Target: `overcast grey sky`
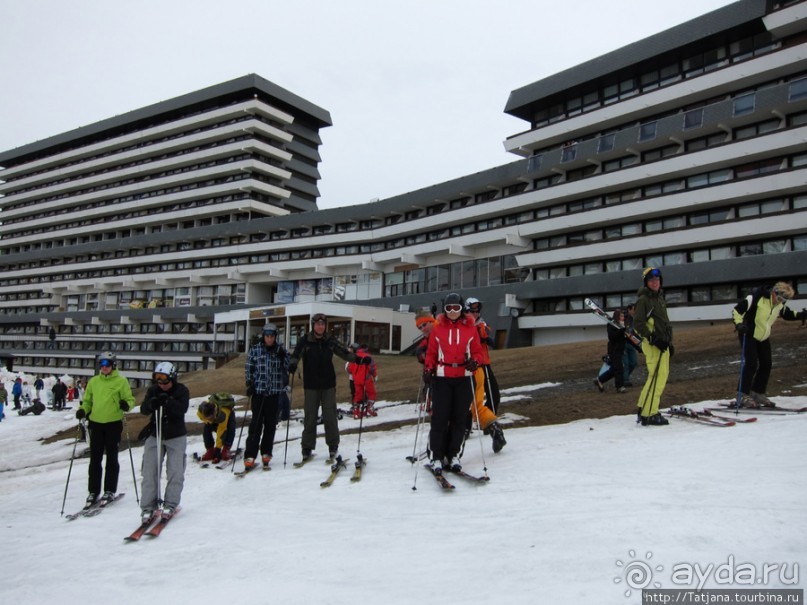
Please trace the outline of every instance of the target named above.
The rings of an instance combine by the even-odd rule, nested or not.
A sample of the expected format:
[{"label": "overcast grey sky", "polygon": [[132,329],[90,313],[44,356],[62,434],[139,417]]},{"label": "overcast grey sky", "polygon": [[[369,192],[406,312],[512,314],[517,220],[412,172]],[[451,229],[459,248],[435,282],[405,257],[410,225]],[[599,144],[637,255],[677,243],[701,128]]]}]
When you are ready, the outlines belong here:
[{"label": "overcast grey sky", "polygon": [[323,130],[320,208],[343,206],[394,196],[516,160],[502,148],[506,137],[528,129],[527,123],[502,113],[510,91],[730,3],[726,0],[327,0],[137,0],[0,0],[0,149],[4,151],[113,116],[253,72],[330,111],[334,126]]}]

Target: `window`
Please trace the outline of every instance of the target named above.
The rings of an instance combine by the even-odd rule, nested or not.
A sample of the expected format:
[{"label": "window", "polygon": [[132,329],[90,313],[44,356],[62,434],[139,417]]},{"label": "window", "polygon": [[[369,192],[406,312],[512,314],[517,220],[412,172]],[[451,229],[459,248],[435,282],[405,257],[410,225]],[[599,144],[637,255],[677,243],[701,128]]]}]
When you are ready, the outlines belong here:
[{"label": "window", "polygon": [[655,139],[657,135],[657,123],[656,121],[646,124],[642,124],[639,129],[638,141],[647,141]]},{"label": "window", "polygon": [[796,80],[790,83],[788,101],[791,102],[807,98],[807,78],[801,78],[803,79]]},{"label": "window", "polygon": [[733,102],[733,116],[735,117],[749,114],[753,112],[755,108],[755,93],[751,93],[735,98]]},{"label": "window", "polygon": [[684,114],[684,122],[683,126],[684,130],[687,130],[702,127],[703,123],[703,108],[699,108],[694,110],[689,111]]},{"label": "window", "polygon": [[599,153],[613,150],[615,143],[615,133],[604,135],[599,138],[597,151]]}]

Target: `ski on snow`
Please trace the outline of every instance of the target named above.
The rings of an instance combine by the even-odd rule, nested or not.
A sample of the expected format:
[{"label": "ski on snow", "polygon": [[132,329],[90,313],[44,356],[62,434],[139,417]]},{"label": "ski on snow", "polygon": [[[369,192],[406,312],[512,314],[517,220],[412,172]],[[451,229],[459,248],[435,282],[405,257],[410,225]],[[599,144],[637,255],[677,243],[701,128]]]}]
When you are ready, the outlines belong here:
[{"label": "ski on snow", "polygon": [[158,522],[145,532],[145,535],[155,538],[159,536],[171,520],[181,511],[181,507],[177,507],[174,511],[172,515],[168,516],[162,515],[164,514],[159,514],[159,518]]},{"label": "ski on snow", "polygon": [[195,462],[199,464],[200,468],[209,468],[211,467],[219,469],[225,469],[232,464],[233,460],[238,460],[240,457],[241,451],[240,449],[234,452],[229,460],[221,460],[217,462],[212,460],[202,460],[202,457],[196,452],[192,453],[192,457]]},{"label": "ski on snow", "polygon": [[432,465],[428,463],[424,464],[424,465],[431,473],[435,478],[438,483],[442,489],[447,490],[452,490],[456,487],[448,481],[442,473],[437,473]]},{"label": "ski on snow", "polygon": [[480,484],[484,484],[489,482],[490,478],[486,475],[478,476],[472,475],[463,470],[459,470],[447,469],[444,468],[444,472],[446,470],[451,473],[474,483]]},{"label": "ski on snow", "polygon": [[99,500],[89,507],[83,508],[76,513],[65,515],[66,520],[71,521],[81,517],[92,517],[101,513],[104,509],[125,496],[125,493],[119,493],[110,501],[102,506],[100,500]]},{"label": "ski on snow", "polygon": [[721,404],[716,408],[709,408],[707,409],[727,413],[744,413],[781,415],[788,414],[798,414],[807,412],[807,407],[795,408],[781,407],[777,405],[770,407],[745,407],[737,408],[735,402],[729,402],[731,403]]},{"label": "ski on snow", "polygon": [[351,478],[351,482],[357,482],[361,480],[362,470],[367,462],[365,458],[360,454],[357,455],[357,460],[355,463],[355,469],[353,474]]},{"label": "ski on snow", "polygon": [[126,541],[138,541],[149,529],[154,523],[160,519],[160,512],[155,512],[148,521],[143,522],[128,536],[123,539]]},{"label": "ski on snow", "polygon": [[350,459],[342,459],[341,456],[337,456],[334,463],[331,467],[331,472],[328,478],[324,481],[320,483],[320,487],[326,488],[330,486],[333,482],[340,471],[341,470],[347,467],[347,463]]},{"label": "ski on snow", "polygon": [[719,418],[715,416],[700,413],[685,407],[673,407],[668,410],[668,415],[673,418],[677,418],[714,426],[723,427],[735,426],[735,420],[726,418]]}]

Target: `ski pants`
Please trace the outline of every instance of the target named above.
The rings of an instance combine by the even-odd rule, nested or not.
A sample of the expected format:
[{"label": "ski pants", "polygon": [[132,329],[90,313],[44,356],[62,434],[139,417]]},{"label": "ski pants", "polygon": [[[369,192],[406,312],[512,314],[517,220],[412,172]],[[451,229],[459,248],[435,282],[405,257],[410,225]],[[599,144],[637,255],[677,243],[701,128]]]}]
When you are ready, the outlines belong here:
[{"label": "ski pants", "polygon": [[[90,456],[88,486],[89,493],[100,495],[103,475],[103,491],[117,492],[119,473],[118,451],[122,433],[122,420],[108,423],[99,423],[89,420]],[[106,463],[102,472],[102,463],[104,455],[106,455]]]},{"label": "ski pants", "polygon": [[304,389],[304,427],[301,442],[302,450],[314,450],[316,446],[316,438],[318,415],[318,411],[321,406],[326,442],[329,452],[338,450],[340,440],[338,424],[335,387],[327,389]]},{"label": "ski pants", "polygon": [[476,400],[492,411],[494,415],[498,413],[498,409],[500,401],[500,391],[498,383],[490,365],[480,365],[474,375],[476,394]]},{"label": "ski pants", "polygon": [[[744,394],[748,394],[752,391],[762,394],[766,393],[772,367],[772,353],[770,340],[759,341],[749,335],[745,337],[744,361],[741,378],[741,390]],[[740,336],[741,347],[744,337]]]},{"label": "ski pants", "polygon": [[252,415],[249,426],[245,449],[245,458],[255,458],[259,450],[261,454],[272,456],[277,422],[279,394],[261,394],[253,395],[251,402]]},{"label": "ski pants", "polygon": [[159,504],[160,469],[164,467],[167,480],[164,496],[161,501],[167,506],[175,508],[179,505],[184,484],[184,479],[186,464],[186,448],[187,436],[184,435],[163,441],[161,450],[158,454],[157,437],[152,435],[145,440],[141,472],[142,477],[141,490],[141,510],[156,510]]},{"label": "ski pants", "polygon": [[474,387],[471,377],[461,377],[455,378],[435,377],[432,381],[431,389],[432,401],[432,411],[430,431],[430,449],[433,459],[453,458],[458,455],[462,447],[469,414],[469,407],[475,403]]},{"label": "ski pants", "polygon": [[668,380],[669,373],[670,353],[669,349],[663,352],[645,340],[642,344],[642,349],[645,356],[648,376],[639,398],[637,405],[640,409],[642,417],[649,417],[658,413],[661,396]]},{"label": "ski pants", "polygon": [[214,424],[209,424],[205,423],[203,429],[203,441],[206,449],[210,449],[216,447],[224,447],[231,448],[234,441],[236,430],[236,419],[233,411],[228,418],[227,424],[221,439],[221,443],[217,443],[218,437],[218,423]]},{"label": "ski pants", "polygon": [[357,405],[366,402],[375,402],[376,398],[376,392],[374,380],[372,377],[368,377],[365,382],[354,381],[354,388],[353,403]]},{"label": "ski pants", "polygon": [[485,398],[485,376],[484,365],[477,368],[474,374],[475,391],[472,405],[471,406],[470,420],[472,423],[478,421],[479,427],[483,430],[488,427],[491,423],[497,420],[495,413],[486,405]]}]

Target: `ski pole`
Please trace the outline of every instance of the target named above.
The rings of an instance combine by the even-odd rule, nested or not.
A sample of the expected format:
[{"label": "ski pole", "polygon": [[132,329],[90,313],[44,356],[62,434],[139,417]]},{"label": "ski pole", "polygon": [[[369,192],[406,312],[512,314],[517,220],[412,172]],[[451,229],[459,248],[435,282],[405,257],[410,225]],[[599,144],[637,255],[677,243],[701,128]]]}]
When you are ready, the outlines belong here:
[{"label": "ski pole", "polygon": [[286,426],[286,432],[284,450],[284,458],[283,465],[285,470],[286,467],[289,435],[290,415],[292,406],[292,397],[294,380],[294,376],[292,375],[288,389],[287,394],[288,402],[289,404],[287,413]]},{"label": "ski pole", "polygon": [[[249,410],[245,409],[244,415],[239,433],[238,440],[236,446],[236,452],[239,451],[244,428],[246,423],[247,415]],[[233,461],[231,467],[231,472],[234,472],[235,460],[236,456],[233,456]],[[252,404],[252,397],[250,397],[250,408]]]},{"label": "ski pole", "polygon": [[[422,417],[423,417],[423,412],[424,402],[421,402],[421,395],[424,394],[424,389],[424,385],[421,385],[417,395],[416,402],[418,409],[418,416],[416,426],[415,440],[413,446],[413,451],[410,462],[413,464],[418,461],[418,451],[417,451],[419,440],[419,435]],[[428,388],[426,388],[425,392],[428,393]]]},{"label": "ski pole", "polygon": [[358,436],[357,453],[357,459],[355,464],[356,468],[360,468],[363,462],[363,458],[360,450],[362,433],[363,425],[363,420],[365,413],[367,400],[366,389],[364,395],[360,411],[360,424]]},{"label": "ski pole", "polygon": [[[430,398],[430,385],[424,385],[425,389],[420,389],[424,394],[424,398],[423,402],[419,407],[418,429],[416,429],[416,438],[413,452],[412,461],[411,461],[415,468],[412,490],[417,491],[416,485],[418,476],[419,466],[417,463],[419,462],[419,453],[417,450],[419,444],[418,441],[418,431],[421,424],[421,419],[425,419],[425,413],[424,408],[428,405]],[[421,437],[423,432],[426,432],[421,430]]]},{"label": "ski pole", "polygon": [[473,372],[469,377],[471,387],[472,403],[476,418],[476,422],[479,433],[479,440],[481,457],[482,459],[484,476],[487,477],[487,471],[486,460],[484,454],[484,449],[482,437],[483,433],[479,416],[475,394],[475,386]]},{"label": "ski pole", "polygon": [[64,492],[62,507],[60,514],[63,517],[66,500],[67,493],[72,470],[73,464],[75,457],[76,448],[80,438],[81,432],[81,422],[77,426],[76,437],[74,442],[70,460],[69,468]]},{"label": "ski pole", "polygon": [[745,365],[745,356],[746,334],[743,334],[741,344],[741,364],[739,377],[738,384],[738,389],[737,396],[735,404],[735,415],[739,415],[740,404],[742,397],[742,384]]},{"label": "ski pole", "polygon": [[132,473],[135,493],[136,495],[136,501],[139,506],[139,496],[138,492],[136,476],[134,467],[132,450],[129,430],[125,414],[123,417],[123,425],[126,432],[127,446],[129,452],[130,462]]},{"label": "ski pole", "polygon": [[157,503],[160,508],[162,504],[161,491],[162,459],[162,423],[163,417],[161,408],[158,408],[155,419],[156,429],[157,451],[157,479],[156,483],[157,495]]}]

